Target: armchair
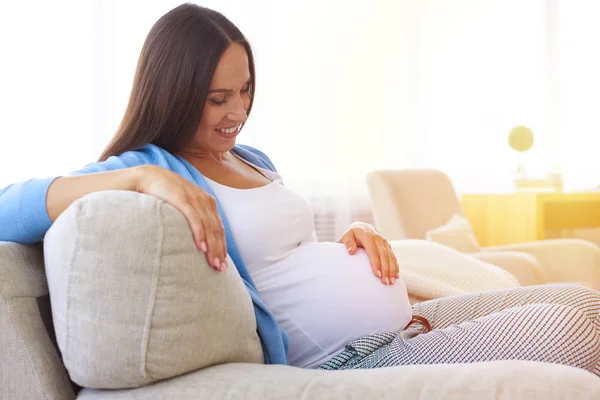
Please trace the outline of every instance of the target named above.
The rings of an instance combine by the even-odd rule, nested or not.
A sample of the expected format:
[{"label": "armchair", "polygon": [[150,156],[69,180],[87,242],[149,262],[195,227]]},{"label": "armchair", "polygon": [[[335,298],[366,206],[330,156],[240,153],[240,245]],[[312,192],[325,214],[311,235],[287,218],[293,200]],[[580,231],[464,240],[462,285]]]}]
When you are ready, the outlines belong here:
[{"label": "armchair", "polygon": [[[461,204],[449,177],[440,171],[427,169],[415,170],[377,170],[368,174],[367,183],[376,227],[388,240],[411,239],[425,239],[427,232],[446,224],[454,214],[463,214]],[[591,242],[575,239],[557,239],[529,243],[483,248],[471,255],[481,260],[498,266],[513,274],[522,285],[531,285],[549,283],[577,283],[600,291],[600,248]]]}]

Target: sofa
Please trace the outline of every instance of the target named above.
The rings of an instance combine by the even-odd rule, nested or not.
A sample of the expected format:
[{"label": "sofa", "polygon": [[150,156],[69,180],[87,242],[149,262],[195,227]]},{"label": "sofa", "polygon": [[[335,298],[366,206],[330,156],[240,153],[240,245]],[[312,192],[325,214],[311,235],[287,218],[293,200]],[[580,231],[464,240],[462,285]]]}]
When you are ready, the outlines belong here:
[{"label": "sofa", "polygon": [[465,364],[416,365],[368,370],[332,371],[312,370],[280,365],[265,365],[249,295],[231,260],[226,272],[220,274],[208,266],[203,253],[196,249],[184,217],[170,205],[152,197],[133,192],[105,191],[86,196],[72,204],[57,220],[41,243],[28,245],[0,241],[0,399],[185,399],[492,399],[600,399],[600,378],[585,370],[554,364],[513,360]]}]

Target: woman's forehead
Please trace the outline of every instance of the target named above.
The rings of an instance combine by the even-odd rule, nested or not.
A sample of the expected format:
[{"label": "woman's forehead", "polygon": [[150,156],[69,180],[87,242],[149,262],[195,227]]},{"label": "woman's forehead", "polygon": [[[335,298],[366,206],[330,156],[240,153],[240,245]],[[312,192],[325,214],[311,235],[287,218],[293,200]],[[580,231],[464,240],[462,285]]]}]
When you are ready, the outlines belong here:
[{"label": "woman's forehead", "polygon": [[248,56],[244,46],[238,43],[231,44],[223,54],[214,72],[211,84],[211,89],[217,89],[224,85],[226,86],[241,85],[245,84],[250,78],[250,74]]}]

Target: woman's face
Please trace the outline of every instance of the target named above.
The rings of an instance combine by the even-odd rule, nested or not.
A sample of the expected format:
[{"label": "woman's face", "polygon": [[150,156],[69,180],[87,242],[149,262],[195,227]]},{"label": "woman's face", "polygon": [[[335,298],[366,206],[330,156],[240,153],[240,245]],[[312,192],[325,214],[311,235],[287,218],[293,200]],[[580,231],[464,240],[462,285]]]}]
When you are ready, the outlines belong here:
[{"label": "woman's face", "polygon": [[247,120],[246,112],[250,103],[250,73],[247,53],[243,45],[234,42],[224,53],[215,70],[199,126],[193,141],[193,146],[208,152],[226,152],[233,148],[241,124]]}]

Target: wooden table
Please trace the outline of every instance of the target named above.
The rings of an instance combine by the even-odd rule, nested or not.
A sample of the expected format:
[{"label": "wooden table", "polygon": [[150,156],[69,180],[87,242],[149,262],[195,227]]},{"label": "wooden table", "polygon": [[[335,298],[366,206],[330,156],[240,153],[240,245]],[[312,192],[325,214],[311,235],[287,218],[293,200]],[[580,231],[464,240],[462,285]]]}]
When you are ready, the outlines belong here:
[{"label": "wooden table", "polygon": [[491,246],[526,242],[544,239],[546,231],[553,230],[587,228],[600,228],[600,191],[560,193],[524,193],[502,194],[467,194],[462,196],[462,204],[465,215],[472,225],[475,234],[481,246]]}]

